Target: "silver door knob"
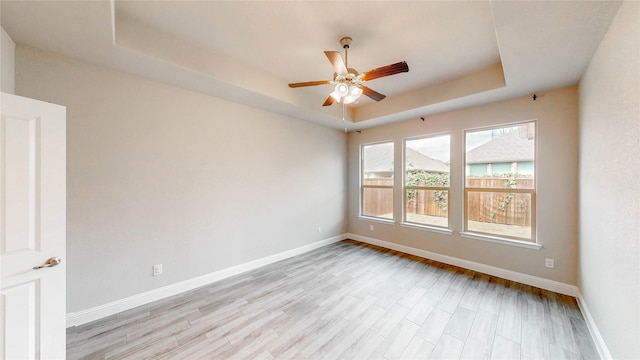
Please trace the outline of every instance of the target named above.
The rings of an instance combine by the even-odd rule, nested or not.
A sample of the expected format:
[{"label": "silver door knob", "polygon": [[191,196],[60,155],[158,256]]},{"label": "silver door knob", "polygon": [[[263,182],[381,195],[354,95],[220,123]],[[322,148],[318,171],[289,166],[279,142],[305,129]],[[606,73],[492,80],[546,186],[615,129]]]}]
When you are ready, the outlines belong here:
[{"label": "silver door knob", "polygon": [[41,269],[47,267],[54,267],[60,264],[62,260],[59,258],[55,257],[51,257],[42,265],[37,266],[33,267],[33,270],[36,270]]}]

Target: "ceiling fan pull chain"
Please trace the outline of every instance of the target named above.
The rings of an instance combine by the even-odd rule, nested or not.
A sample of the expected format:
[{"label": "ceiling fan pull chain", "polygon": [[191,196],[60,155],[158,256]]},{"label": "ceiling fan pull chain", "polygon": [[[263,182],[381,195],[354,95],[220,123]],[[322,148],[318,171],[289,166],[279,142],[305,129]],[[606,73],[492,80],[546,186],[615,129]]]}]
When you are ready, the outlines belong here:
[{"label": "ceiling fan pull chain", "polygon": [[343,101],[342,106],[342,120],[345,121],[346,121],[345,116],[345,111],[346,105]]}]

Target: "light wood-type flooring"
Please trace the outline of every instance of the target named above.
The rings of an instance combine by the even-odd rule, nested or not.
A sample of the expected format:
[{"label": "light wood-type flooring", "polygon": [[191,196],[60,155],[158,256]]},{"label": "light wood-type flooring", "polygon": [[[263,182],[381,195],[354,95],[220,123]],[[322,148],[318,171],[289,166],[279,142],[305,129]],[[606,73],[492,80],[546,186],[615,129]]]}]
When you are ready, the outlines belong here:
[{"label": "light wood-type flooring", "polygon": [[306,359],[459,359],[568,359],[599,358],[583,318],[574,298],[468,270],[373,246],[347,240],[269,265],[207,286],[67,330],[67,355],[69,359]]}]

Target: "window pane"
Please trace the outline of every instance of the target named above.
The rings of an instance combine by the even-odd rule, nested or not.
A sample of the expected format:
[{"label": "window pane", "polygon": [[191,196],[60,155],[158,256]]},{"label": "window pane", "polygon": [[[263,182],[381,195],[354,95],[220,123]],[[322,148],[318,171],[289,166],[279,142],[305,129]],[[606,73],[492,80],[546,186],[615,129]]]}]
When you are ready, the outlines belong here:
[{"label": "window pane", "polygon": [[406,189],[406,204],[405,209],[406,221],[409,222],[433,226],[448,227],[448,190],[422,190]]},{"label": "window pane", "polygon": [[444,135],[432,137],[409,140],[405,141],[405,184],[408,186],[449,186],[449,181],[450,135]]},{"label": "window pane", "polygon": [[532,200],[532,195],[529,193],[515,193],[484,191],[472,191],[467,191],[466,207],[468,223],[466,231],[469,231],[531,240]]},{"label": "window pane", "polygon": [[393,185],[394,167],[394,144],[390,142],[387,143],[368,145],[363,146],[363,179],[387,179],[390,183],[386,182],[385,185]]},{"label": "window pane", "polygon": [[[450,184],[450,169],[449,165],[450,151],[450,135],[445,135],[406,140],[404,154],[405,187],[427,187],[448,188]],[[405,217],[404,221],[414,223],[433,226],[448,227],[448,190],[444,189],[405,189]]]},{"label": "window pane", "polygon": [[394,143],[390,142],[377,144],[367,145],[362,146],[362,192],[361,215],[366,216],[378,217],[393,220],[393,198],[394,172]]},{"label": "window pane", "polygon": [[[465,183],[466,190],[465,209],[467,221],[465,231],[475,232],[522,240],[535,241],[535,216],[532,212],[535,207],[533,203],[535,198],[532,192],[522,193],[517,192],[491,191],[491,189],[503,189],[535,190],[535,122],[509,125],[487,129],[465,132],[466,160]],[[468,189],[488,189],[486,190],[470,190]]]},{"label": "window pane", "polygon": [[466,186],[484,188],[505,188],[534,189],[535,137],[535,122],[484,130],[466,132]]},{"label": "window pane", "polygon": [[363,188],[362,197],[363,195],[362,204],[362,215],[367,216],[379,217],[393,220],[393,188]]}]

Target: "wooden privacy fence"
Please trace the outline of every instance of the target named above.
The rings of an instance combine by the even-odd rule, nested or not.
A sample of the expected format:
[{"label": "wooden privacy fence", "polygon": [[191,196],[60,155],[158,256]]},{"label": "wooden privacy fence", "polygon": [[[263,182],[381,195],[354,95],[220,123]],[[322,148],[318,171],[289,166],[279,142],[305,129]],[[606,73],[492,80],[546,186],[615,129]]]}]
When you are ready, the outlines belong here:
[{"label": "wooden privacy fence", "polygon": [[[440,204],[437,201],[437,194],[436,190],[414,189],[407,191],[406,200],[407,213],[412,213],[416,214],[446,217],[448,214],[448,200],[442,200]],[[448,199],[448,190],[441,191],[447,199]]]},{"label": "wooden privacy fence", "polygon": [[[506,188],[505,183],[510,179],[484,177],[480,178],[467,178],[467,188],[482,188],[489,191],[483,191],[471,190],[467,191],[468,220],[510,225],[530,226],[532,203],[532,195],[527,193],[518,193],[502,192]],[[376,216],[392,213],[393,209],[393,190],[385,188],[364,188],[363,214],[367,215]],[[448,206],[440,207],[436,200],[437,195],[435,190],[415,190],[415,194],[407,203],[407,212],[423,215],[438,216],[447,216]],[[384,186],[393,186],[393,179],[387,178],[378,178],[376,179],[365,179],[365,185]],[[516,179],[516,189],[532,189],[535,180],[531,178]],[[490,188],[502,189],[500,192],[491,192]],[[449,192],[445,191],[447,198]]]},{"label": "wooden privacy fence", "polygon": [[[363,215],[378,216],[392,213],[393,209],[393,190],[388,188],[364,188],[363,190],[364,200],[362,205],[363,207]],[[372,179],[365,179],[364,185],[381,186],[393,186],[394,180],[393,178],[374,178]]]},{"label": "wooden privacy fence", "polygon": [[[468,220],[475,221],[509,225],[530,226],[532,217],[531,214],[533,193],[518,193],[508,192],[509,187],[505,184],[510,180],[505,178],[480,177],[478,178],[467,178],[467,182],[466,201]],[[514,181],[515,189],[534,189],[534,178],[522,178]],[[491,188],[496,189],[500,189],[500,191],[491,191]]]}]

